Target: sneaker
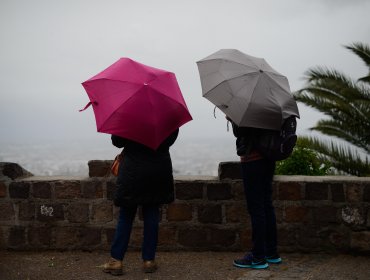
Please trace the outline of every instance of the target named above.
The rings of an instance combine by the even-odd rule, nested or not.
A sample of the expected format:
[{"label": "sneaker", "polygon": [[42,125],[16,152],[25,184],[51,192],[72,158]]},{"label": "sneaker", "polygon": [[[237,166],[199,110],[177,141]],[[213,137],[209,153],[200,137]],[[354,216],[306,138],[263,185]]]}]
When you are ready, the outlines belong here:
[{"label": "sneaker", "polygon": [[112,258],[111,260],[103,265],[103,272],[108,273],[109,273],[116,276],[124,274],[122,269],[123,265],[122,266],[122,261],[118,260]]},{"label": "sneaker", "polygon": [[260,259],[255,258],[252,254],[249,254],[244,257],[245,258],[234,260],[233,265],[240,268],[244,268],[263,269],[268,268],[269,265],[268,264],[264,258]]},{"label": "sneaker", "polygon": [[276,254],[266,257],[266,261],[269,263],[276,264],[278,264],[282,262],[281,256],[280,258],[279,254],[276,253]]},{"label": "sneaker", "polygon": [[158,267],[154,260],[147,260],[143,262],[143,271],[146,273],[151,273],[155,272],[158,268]]}]

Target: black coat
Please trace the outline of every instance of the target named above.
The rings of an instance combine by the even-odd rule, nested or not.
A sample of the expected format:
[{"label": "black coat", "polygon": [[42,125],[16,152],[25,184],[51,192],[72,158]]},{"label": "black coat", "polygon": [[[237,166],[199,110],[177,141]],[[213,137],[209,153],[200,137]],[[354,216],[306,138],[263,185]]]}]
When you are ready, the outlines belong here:
[{"label": "black coat", "polygon": [[241,156],[249,154],[254,147],[254,139],[258,130],[259,129],[248,127],[238,127],[235,123],[231,122],[232,123],[233,133],[236,138],[236,150],[238,155]]},{"label": "black coat", "polygon": [[120,148],[124,147],[123,154],[123,161],[120,165],[117,181],[117,185],[114,197],[114,205],[122,207],[129,207],[137,205],[150,204],[166,204],[174,201],[174,185],[172,163],[169,151],[169,147],[176,141],[179,131],[178,129],[164,140],[156,151],[136,142],[113,135],[111,137],[113,145]]}]

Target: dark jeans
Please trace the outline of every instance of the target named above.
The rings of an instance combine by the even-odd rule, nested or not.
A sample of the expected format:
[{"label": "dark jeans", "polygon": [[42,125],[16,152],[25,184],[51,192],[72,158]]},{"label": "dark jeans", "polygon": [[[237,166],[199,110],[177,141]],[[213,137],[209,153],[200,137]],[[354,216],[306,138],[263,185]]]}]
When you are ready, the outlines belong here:
[{"label": "dark jeans", "polygon": [[[144,234],[142,246],[142,260],[154,260],[156,251],[158,238],[159,220],[159,205],[143,205],[142,208],[144,223]],[[133,222],[137,211],[137,206],[128,208],[126,207],[121,207],[120,210],[119,219],[117,225],[113,242],[111,248],[111,255],[113,259],[123,260],[125,254],[127,250],[130,237],[132,229]]]},{"label": "dark jeans", "polygon": [[247,208],[251,218],[252,230],[252,240],[253,246],[251,252],[257,258],[263,258],[277,253],[277,234],[275,210],[272,204],[272,183],[275,167],[275,163],[266,159],[261,159],[256,161],[246,162],[242,162],[242,173],[244,185],[244,189],[247,203]]}]

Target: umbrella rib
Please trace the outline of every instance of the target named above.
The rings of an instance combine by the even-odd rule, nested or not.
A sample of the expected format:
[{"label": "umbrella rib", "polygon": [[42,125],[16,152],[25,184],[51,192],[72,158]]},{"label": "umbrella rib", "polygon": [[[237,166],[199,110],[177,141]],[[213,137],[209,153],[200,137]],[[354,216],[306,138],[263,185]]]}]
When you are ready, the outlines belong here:
[{"label": "umbrella rib", "polygon": [[205,97],[208,96],[209,93],[216,88],[222,84],[226,82],[231,81],[237,78],[254,74],[257,74],[254,72],[252,73],[247,73],[241,74],[231,78],[226,78],[222,81],[213,87],[208,90],[207,93],[204,94]]},{"label": "umbrella rib", "polygon": [[[211,58],[213,59],[209,59],[202,61],[197,62],[200,63],[207,63],[208,61],[212,61],[221,60],[223,62],[232,62],[243,66],[247,66],[246,64],[242,63],[238,62],[240,61],[230,59],[222,58]],[[251,63],[258,69],[260,69],[260,67],[253,62]]]},{"label": "umbrella rib", "polygon": [[[119,106],[114,110],[112,111],[108,118],[106,118],[106,120],[102,123],[98,129],[98,132],[100,128],[104,126],[105,123],[109,120],[110,120],[110,119],[113,115],[120,107]],[[126,102],[132,99],[135,95],[136,94],[131,94],[133,95],[131,96],[127,99],[126,99],[125,103]],[[138,91],[134,92],[136,93]],[[138,89],[139,90],[142,88]]]},{"label": "umbrella rib", "polygon": [[[285,91],[286,91],[280,84],[276,82],[273,78],[269,77],[271,81],[281,89]],[[280,77],[286,78],[286,76],[280,75],[276,75]],[[289,83],[288,84],[289,86]]]},{"label": "umbrella rib", "polygon": [[[239,65],[246,66],[247,66],[246,64],[238,62],[239,61],[229,59],[219,58],[215,58],[211,59],[208,59],[204,61],[200,61],[196,63],[202,64],[200,63],[207,63],[208,61],[212,61],[221,60],[222,62],[227,61],[232,62]],[[267,70],[263,70],[263,72],[271,73],[272,74],[278,76],[285,77],[285,76],[279,73],[275,70],[273,69],[274,71]],[[254,66],[258,69],[256,70],[261,70],[259,66],[257,65],[252,61],[253,66]],[[210,73],[214,73],[219,71],[217,70],[213,72]]]},{"label": "umbrella rib", "polygon": [[131,84],[142,85],[142,83],[138,82],[137,82],[122,80],[107,78],[100,78],[98,79],[89,81],[91,82],[103,80],[118,82],[126,82]]},{"label": "umbrella rib", "polygon": [[[159,75],[156,75],[158,76],[154,79],[150,81],[155,81],[153,80],[157,79],[157,77],[165,75],[173,74],[174,76],[175,77],[176,77],[174,73],[170,72],[165,72],[167,73],[163,73]],[[171,96],[165,95],[169,98],[176,102],[178,102],[178,100],[177,100]],[[161,92],[159,91],[155,88],[152,85],[151,87],[152,89],[158,92]],[[185,101],[182,95],[181,96],[182,98],[184,102],[185,102]],[[181,93],[181,88],[180,91]]]}]

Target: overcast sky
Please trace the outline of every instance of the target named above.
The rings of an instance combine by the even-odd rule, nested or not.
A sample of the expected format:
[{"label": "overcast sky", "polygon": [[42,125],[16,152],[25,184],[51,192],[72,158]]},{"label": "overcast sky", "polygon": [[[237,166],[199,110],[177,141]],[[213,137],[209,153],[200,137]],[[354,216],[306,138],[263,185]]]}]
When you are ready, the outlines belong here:
[{"label": "overcast sky", "polygon": [[[152,0],[100,0],[0,0],[0,140],[7,141],[22,140],[88,138],[92,139],[103,136],[97,133],[92,108],[81,113],[77,112],[87,104],[88,98],[80,83],[101,71],[121,57],[129,57],[142,63],[174,72],[194,120],[182,127],[181,132],[184,137],[226,137],[226,123],[222,113],[217,111],[217,120],[213,116],[213,105],[201,96],[201,88],[196,62],[221,48],[234,48],[251,55],[265,58],[272,67],[288,77],[292,91],[300,89],[304,84],[302,77],[308,68],[319,65],[323,65],[335,68],[357,78],[365,75],[367,70],[359,59],[342,46],[354,42],[370,43],[370,0],[253,0]],[[320,118],[320,114],[299,104],[301,119],[297,125],[302,134]]]}]

